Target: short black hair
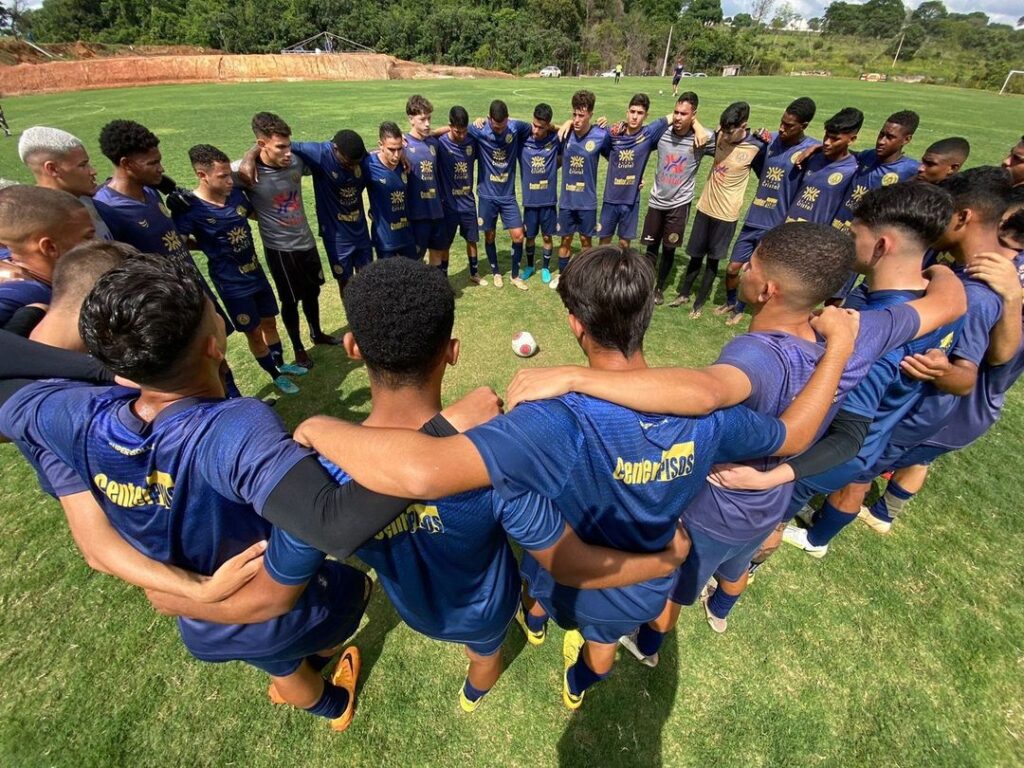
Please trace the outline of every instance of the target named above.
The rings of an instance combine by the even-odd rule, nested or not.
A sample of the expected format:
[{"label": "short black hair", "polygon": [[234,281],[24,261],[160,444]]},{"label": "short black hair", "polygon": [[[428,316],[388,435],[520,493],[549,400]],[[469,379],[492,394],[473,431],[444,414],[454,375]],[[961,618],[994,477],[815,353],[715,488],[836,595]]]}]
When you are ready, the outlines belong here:
[{"label": "short black hair", "polygon": [[631,98],[628,105],[629,107],[636,106],[641,106],[645,111],[649,111],[650,107],[650,100],[646,93],[636,93]]},{"label": "short black hair", "polygon": [[157,136],[140,124],[134,121],[117,119],[107,123],[101,130],[99,137],[101,153],[117,166],[122,158],[146,152],[158,146],[160,142]]},{"label": "short black hair", "polygon": [[573,110],[580,109],[584,109],[589,112],[593,112],[596,102],[596,98],[593,92],[584,89],[575,92],[571,98],[571,105]]},{"label": "short black hair", "polygon": [[825,133],[840,134],[857,134],[862,127],[864,120],[864,115],[859,109],[851,107],[845,107],[824,123]]},{"label": "short black hair", "polygon": [[262,138],[268,139],[275,135],[290,137],[292,133],[290,126],[277,114],[269,112],[259,112],[254,115],[251,121],[251,127],[255,135]]},{"label": "short black hair", "polygon": [[337,132],[332,140],[334,147],[348,160],[352,162],[358,163],[366,156],[367,152],[364,141],[360,134],[353,130],[347,129],[342,129]]},{"label": "short black hair", "polygon": [[916,112],[909,110],[902,110],[891,115],[887,118],[886,123],[893,123],[901,126],[906,134],[914,134],[918,128],[920,119]]},{"label": "short black hair", "polygon": [[201,327],[208,300],[204,294],[200,275],[192,264],[181,259],[151,254],[141,254],[108,271],[100,277],[84,301],[79,318],[79,331],[90,353],[114,373],[144,385],[155,385],[175,379]]},{"label": "short black hair", "polygon": [[791,102],[786,109],[785,112],[794,116],[802,123],[810,123],[813,119],[816,113],[816,104],[810,97],[800,97]]},{"label": "short black hair", "polygon": [[41,236],[57,237],[65,226],[68,218],[85,208],[80,200],[66,191],[34,186],[15,184],[0,189],[0,240],[15,249],[29,238]]},{"label": "short black hair", "polygon": [[222,151],[213,145],[205,144],[199,144],[192,147],[188,150],[188,154],[190,162],[193,168],[200,168],[207,169],[211,167],[216,163],[230,163],[230,158]]},{"label": "short black hair", "polygon": [[924,154],[932,153],[937,155],[946,156],[955,156],[960,157],[964,162],[969,157],[970,151],[970,145],[968,139],[961,137],[950,137],[933,142],[926,150]]},{"label": "short black hair", "polygon": [[948,225],[953,214],[953,201],[949,192],[936,185],[921,181],[909,181],[904,183],[878,187],[867,192],[854,207],[854,220],[858,221],[872,229],[894,227],[915,237],[923,247],[927,247],[942,235]]},{"label": "short black hair", "polygon": [[738,127],[749,119],[750,109],[749,104],[743,101],[739,101],[731,104],[721,113],[720,120],[720,126],[724,129],[733,129]]},{"label": "short black hair", "polygon": [[79,308],[85,297],[103,274],[122,263],[125,259],[137,256],[139,252],[133,247],[127,244],[113,241],[91,240],[74,247],[58,259],[53,270],[51,307],[76,303]]},{"label": "short black hair", "polygon": [[942,181],[940,185],[951,195],[955,211],[971,209],[982,223],[989,226],[997,226],[1010,203],[1012,186],[1010,174],[1006,169],[994,166],[980,166],[955,174]]},{"label": "short black hair", "polygon": [[852,237],[831,226],[808,222],[788,222],[773,228],[760,241],[754,253],[768,276],[781,284],[787,296],[809,310],[836,294],[843,286],[854,266],[856,254]]},{"label": "short black hair", "polygon": [[433,104],[425,97],[418,94],[414,94],[407,99],[406,108],[406,112],[407,116],[413,116],[422,114],[427,115],[432,114],[433,110]]},{"label": "short black hair", "polygon": [[488,113],[490,118],[498,122],[502,122],[508,119],[509,115],[507,104],[503,100],[495,99],[490,103]]},{"label": "short black hair", "polygon": [[398,125],[392,121],[384,121],[380,124],[379,131],[379,138],[382,142],[386,138],[397,138],[401,139],[403,136],[402,132]]},{"label": "short black hair", "polygon": [[549,104],[541,102],[536,105],[533,112],[533,117],[538,120],[545,122],[550,122],[553,117],[553,109]]},{"label": "short black hair", "polygon": [[360,271],[346,287],[344,294],[346,316],[371,378],[389,388],[423,384],[450,340],[454,322],[455,298],[446,275],[440,270],[422,262],[401,257],[376,261]]},{"label": "short black hair", "polygon": [[561,275],[557,289],[567,310],[580,321],[588,333],[601,347],[617,350],[627,357],[642,349],[644,335],[650,323],[654,307],[654,271],[648,259],[635,250],[609,245],[584,250],[572,259]]},{"label": "short black hair", "polygon": [[449,112],[449,124],[455,128],[464,129],[468,127],[469,123],[469,117],[468,112],[464,107],[456,105],[452,107]]},{"label": "short black hair", "polygon": [[1024,208],[1020,208],[1004,220],[1001,225],[1000,232],[1001,239],[1012,239],[1018,242],[1024,241]]},{"label": "short black hair", "polygon": [[692,91],[685,91],[680,94],[677,99],[677,104],[685,102],[690,103],[694,110],[698,109],[699,103],[699,99],[697,94]]}]

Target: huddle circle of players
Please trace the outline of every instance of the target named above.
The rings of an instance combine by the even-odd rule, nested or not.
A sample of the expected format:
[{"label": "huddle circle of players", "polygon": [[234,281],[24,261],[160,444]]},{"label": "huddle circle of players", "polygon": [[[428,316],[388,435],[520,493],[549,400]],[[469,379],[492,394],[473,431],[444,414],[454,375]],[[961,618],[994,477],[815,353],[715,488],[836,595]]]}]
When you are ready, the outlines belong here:
[{"label": "huddle circle of players", "polygon": [[[431,102],[414,95],[407,103],[410,132],[384,121],[374,152],[350,129],[320,143],[294,142],[282,118],[262,111],[251,120],[257,145],[237,163],[205,143],[188,151],[199,186],[183,191],[163,174],[158,138],[138,123],[118,119],[104,126],[98,142],[114,173],[99,189],[83,142],[58,128],[34,127],[22,133],[18,150],[38,184],[0,189],[0,241],[10,250],[0,269],[0,430],[36,469],[41,487],[59,500],[88,564],[143,588],[156,610],[179,617],[181,638],[194,657],[211,662],[243,660],[270,675],[269,699],[323,716],[340,732],[353,720],[360,666],[354,635],[373,589],[369,577],[341,561],[358,553],[409,626],[429,637],[463,645],[470,664],[457,696],[464,712],[476,710],[502,673],[501,646],[514,620],[534,647],[545,642],[550,621],[564,628],[562,702],[577,710],[588,690],[610,674],[620,645],[649,668],[683,607],[700,601],[711,629],[720,633],[754,573],[784,540],[820,558],[843,528],[857,519],[886,534],[936,458],[973,442],[993,425],[1024,363],[1021,339],[1024,136],[1000,167],[960,170],[970,147],[957,137],[932,144],[919,163],[902,154],[919,121],[912,111],[886,119],[873,150],[851,153],[864,115],[848,107],[826,121],[821,143],[805,134],[816,108],[808,97],[789,104],[775,133],[749,131],[747,103],[730,104],[711,133],[697,122],[698,95],[682,92],[671,115],[647,123],[648,98],[634,95],[622,124],[593,125],[594,95],[581,90],[572,97],[572,118],[556,128],[550,105],[537,105],[531,122],[513,120],[500,100],[481,121],[453,106],[447,127],[431,131]],[[525,291],[539,266],[540,282],[557,289],[589,366],[522,370],[509,385],[505,404],[485,387],[442,410],[443,373],[459,356],[447,266],[457,233],[466,241],[471,283],[484,286],[476,252],[481,228],[494,286],[504,284],[494,241],[498,218],[512,237],[511,284]],[[258,363],[286,394],[314,364],[300,333],[300,308],[314,344],[340,344],[369,370],[373,410],[362,425],[314,415],[289,434],[267,403],[240,396],[226,361],[226,333],[242,330]],[[699,317],[733,238],[750,172],[760,180],[728,261],[724,313],[732,323],[749,311],[751,330],[732,339],[706,369],[647,368],[642,341],[684,236],[702,157],[714,156],[687,245],[688,262],[671,307],[691,303]],[[318,298],[325,277],[300,194],[303,174],[312,174],[320,236],[352,330],[342,341],[322,331]],[[652,153],[658,166],[640,236],[647,253],[634,252],[642,175]],[[256,217],[276,296],[256,256],[248,219]],[[609,165],[600,216],[595,182],[601,155]],[[205,253],[215,294],[195,267],[189,249]],[[865,507],[866,491],[882,473],[889,479],[879,500]],[[276,315],[281,315],[296,361],[286,364]],[[518,164],[524,209],[515,196]],[[509,539],[525,550],[517,564]]]}]

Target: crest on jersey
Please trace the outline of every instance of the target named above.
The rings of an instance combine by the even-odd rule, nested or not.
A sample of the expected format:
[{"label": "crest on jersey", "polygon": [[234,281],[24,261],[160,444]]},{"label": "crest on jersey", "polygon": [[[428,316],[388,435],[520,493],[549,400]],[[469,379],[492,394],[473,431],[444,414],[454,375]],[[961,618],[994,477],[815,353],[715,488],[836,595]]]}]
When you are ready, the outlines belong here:
[{"label": "crest on jersey", "polygon": [[882,186],[888,186],[896,183],[899,181],[899,177],[897,173],[893,172],[890,172],[885,174],[882,178],[881,182]]},{"label": "crest on jersey", "polygon": [[237,215],[243,218],[247,217],[248,211],[246,206],[239,204],[235,210]]},{"label": "crest on jersey", "polygon": [[400,176],[401,180],[403,184],[407,184],[408,182],[407,178],[407,174],[403,171]]},{"label": "crest on jersey", "polygon": [[827,180],[829,184],[833,186],[838,184],[842,182],[843,178],[843,174],[839,172],[834,173],[830,174]]},{"label": "crest on jersey", "polygon": [[431,155],[436,155],[436,148],[432,145],[429,147]]},{"label": "crest on jersey", "polygon": [[667,239],[669,243],[674,244],[681,238],[677,233],[670,233]]},{"label": "crest on jersey", "polygon": [[592,140],[588,140],[585,145],[586,151],[591,152],[596,148],[596,143]]},{"label": "crest on jersey", "polygon": [[508,144],[512,143],[513,139],[513,137],[511,133],[506,133],[505,138],[505,142]]},{"label": "crest on jersey", "polygon": [[159,202],[159,210],[165,217],[170,218],[171,216],[170,211],[166,207],[163,202]]},{"label": "crest on jersey", "polygon": [[466,156],[471,157],[473,153],[473,149],[472,145],[467,145],[469,146],[466,146],[464,151],[465,151]]},{"label": "crest on jersey", "polygon": [[784,175],[784,170],[779,167],[769,167],[766,172],[766,180],[774,182],[781,182]]},{"label": "crest on jersey", "polygon": [[251,319],[248,314],[243,313],[236,316],[236,321],[239,326],[245,326],[249,324]]},{"label": "crest on jersey", "polygon": [[820,194],[820,190],[815,187],[806,187],[802,192],[800,201],[806,205],[810,205],[816,202]]},{"label": "crest on jersey", "polygon": [[356,179],[361,178],[362,171],[360,166],[356,165],[352,170],[352,174]]}]

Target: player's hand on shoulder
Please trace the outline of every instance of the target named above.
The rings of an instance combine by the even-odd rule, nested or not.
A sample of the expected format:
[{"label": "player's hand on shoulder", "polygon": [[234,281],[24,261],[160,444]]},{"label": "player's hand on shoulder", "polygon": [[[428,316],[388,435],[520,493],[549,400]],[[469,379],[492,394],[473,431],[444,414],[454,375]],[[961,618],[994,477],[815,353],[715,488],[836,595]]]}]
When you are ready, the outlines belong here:
[{"label": "player's hand on shoulder", "polygon": [[264,555],[267,545],[267,541],[258,541],[240,553],[224,562],[210,577],[201,577],[197,584],[193,598],[198,602],[209,603],[218,602],[235,593],[255,576],[263,565]]},{"label": "player's hand on shoulder", "polygon": [[507,388],[506,395],[506,402],[510,411],[522,402],[554,398],[573,391],[574,374],[580,370],[580,366],[558,366],[537,368],[521,369],[516,372]]},{"label": "player's hand on shoulder", "polygon": [[737,464],[720,464],[714,466],[707,479],[711,484],[725,489],[756,491],[766,490],[775,486],[769,474],[747,465]]},{"label": "player's hand on shoulder", "polygon": [[989,252],[983,252],[973,256],[966,270],[969,275],[986,283],[1006,302],[1020,301],[1022,297],[1022,290],[1018,273],[1013,261],[997,253]]},{"label": "player's hand on shoulder", "polygon": [[912,379],[928,382],[941,378],[952,368],[952,364],[943,350],[939,349],[931,349],[924,353],[919,353],[904,357],[900,364],[902,372]]},{"label": "player's hand on shoulder", "polygon": [[626,125],[624,121],[620,121],[613,124],[609,129],[610,134],[616,137],[624,133],[626,128]]},{"label": "player's hand on shoulder", "polygon": [[859,332],[860,314],[854,310],[831,306],[827,306],[811,317],[810,322],[813,329],[824,338],[828,347],[839,346],[851,350]]},{"label": "player's hand on shoulder", "polygon": [[503,401],[491,387],[479,387],[461,399],[442,410],[442,416],[461,433],[488,421],[503,412]]},{"label": "player's hand on shoulder", "polygon": [[794,155],[793,159],[793,163],[797,168],[802,168],[803,164],[812,157],[815,153],[821,149],[822,145],[816,144]]},{"label": "player's hand on shoulder", "polygon": [[190,190],[182,188],[176,188],[166,196],[166,200],[167,208],[174,214],[181,215],[188,211],[196,198],[195,194]]},{"label": "player's hand on shoulder", "polygon": [[606,116],[600,116],[595,121],[596,125],[601,128],[606,128],[608,125],[608,121]]},{"label": "player's hand on shoulder", "polygon": [[487,122],[485,117],[477,117],[473,122],[474,127],[479,130],[483,130]]},{"label": "player's hand on shoulder", "polygon": [[769,143],[771,140],[771,132],[766,128],[762,127],[754,131],[755,136],[759,138],[763,143]]}]

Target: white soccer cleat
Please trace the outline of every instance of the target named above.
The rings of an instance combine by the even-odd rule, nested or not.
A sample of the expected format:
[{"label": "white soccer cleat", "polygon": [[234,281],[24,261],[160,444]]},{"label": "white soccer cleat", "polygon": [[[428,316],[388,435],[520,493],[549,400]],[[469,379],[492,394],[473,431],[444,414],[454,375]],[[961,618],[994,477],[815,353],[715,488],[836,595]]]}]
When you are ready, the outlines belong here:
[{"label": "white soccer cleat", "polygon": [[725,633],[727,629],[727,618],[721,618],[712,613],[709,607],[709,600],[716,590],[705,587],[700,596],[699,600],[704,610],[707,622],[711,629],[715,632],[719,634]]},{"label": "white soccer cleat", "polygon": [[819,546],[811,544],[808,539],[808,530],[791,525],[787,525],[783,533],[783,541],[791,545],[799,548],[816,558],[823,558],[827,553],[828,549],[828,545],[823,545]]},{"label": "white soccer cleat", "polygon": [[857,519],[866,524],[874,532],[881,535],[886,535],[891,532],[892,522],[883,520],[873,515],[867,507],[862,506],[857,515]]},{"label": "white soccer cleat", "polygon": [[512,285],[518,289],[524,291],[528,291],[529,287],[526,283],[522,278],[516,277],[518,278],[512,278],[511,281]]},{"label": "white soccer cleat", "polygon": [[659,660],[659,654],[656,653],[650,656],[646,656],[642,653],[637,645],[637,632],[619,638],[619,644],[638,660],[642,664],[647,667],[652,668],[657,667]]},{"label": "white soccer cleat", "polygon": [[494,273],[492,277],[494,286],[498,288],[502,288],[504,283],[503,276],[499,273]]},{"label": "white soccer cleat", "polygon": [[558,286],[559,282],[560,275],[554,275],[548,285],[552,290],[556,290]]}]

